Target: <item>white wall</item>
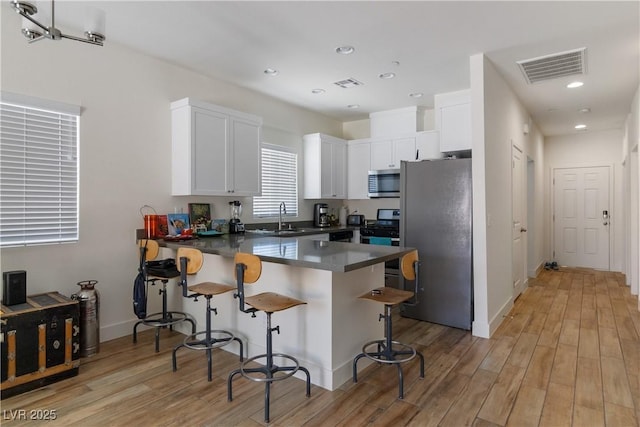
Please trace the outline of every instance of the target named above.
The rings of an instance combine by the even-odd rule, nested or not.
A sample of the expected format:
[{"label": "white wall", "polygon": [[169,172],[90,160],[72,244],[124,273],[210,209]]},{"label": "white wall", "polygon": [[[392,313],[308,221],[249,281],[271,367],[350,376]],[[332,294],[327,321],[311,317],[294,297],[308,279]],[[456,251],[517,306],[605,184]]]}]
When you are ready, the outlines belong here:
[{"label": "white wall", "polygon": [[[474,317],[473,331],[476,336],[491,336],[513,304],[512,270],[511,201],[511,161],[512,145],[519,147],[527,157],[535,162],[535,183],[541,183],[542,147],[542,138],[523,105],[490,61],[482,54],[471,56],[471,93],[472,115],[474,209]],[[542,206],[541,192],[536,190],[534,205],[537,212]],[[530,136],[524,135],[522,126],[526,123],[530,124]],[[536,247],[534,252],[539,253],[540,249]]]},{"label": "white wall", "polygon": [[622,152],[623,162],[625,169],[625,202],[626,223],[628,231],[625,235],[626,264],[624,270],[627,276],[627,283],[631,288],[631,293],[639,295],[638,306],[640,310],[640,248],[640,173],[639,168],[640,126],[640,86],[634,96],[625,128],[625,138]]},{"label": "white wall", "polygon": [[534,122],[529,125],[530,131],[529,135],[525,137],[525,149],[529,162],[532,162],[533,172],[533,180],[532,184],[534,194],[528,201],[528,211],[526,224],[528,231],[525,236],[528,242],[528,263],[527,268],[529,277],[535,277],[542,267],[545,259],[544,248],[545,237],[544,228],[544,173],[545,169],[544,150],[544,137]]},{"label": "white wall", "polygon": [[[134,229],[144,227],[139,211],[141,205],[150,204],[160,213],[173,212],[175,206],[186,211],[188,202],[207,202],[212,204],[214,217],[228,218],[228,197],[171,197],[171,153],[170,102],[185,97],[192,97],[264,117],[264,137],[270,143],[301,146],[302,134],[316,132],[342,136],[342,123],[229,84],[209,78],[124,48],[108,40],[103,48],[67,40],[28,44],[20,32],[21,18],[2,4],[1,23],[1,90],[82,106],[80,133],[80,241],[74,244],[2,249],[0,264],[1,271],[24,269],[28,271],[28,294],[56,290],[66,295],[78,291],[77,282],[88,279],[99,280],[97,288],[101,295],[101,339],[105,340],[131,333],[132,319],[132,286],[137,267],[137,256]],[[311,220],[313,201],[301,201],[302,218]],[[251,212],[250,198],[244,198],[246,212]],[[251,223],[250,215],[245,214],[243,220]]]},{"label": "white wall", "polygon": [[551,223],[553,191],[550,183],[553,169],[563,167],[596,166],[612,166],[613,193],[609,196],[613,203],[611,208],[612,219],[610,227],[611,246],[610,271],[622,271],[624,257],[623,174],[620,152],[622,151],[623,133],[621,129],[596,132],[584,132],[561,136],[549,137],[545,139],[545,154],[546,174],[545,192],[547,211],[545,215],[545,229],[548,236],[548,245],[545,252],[547,260],[552,260],[553,242],[552,237],[552,221]]}]

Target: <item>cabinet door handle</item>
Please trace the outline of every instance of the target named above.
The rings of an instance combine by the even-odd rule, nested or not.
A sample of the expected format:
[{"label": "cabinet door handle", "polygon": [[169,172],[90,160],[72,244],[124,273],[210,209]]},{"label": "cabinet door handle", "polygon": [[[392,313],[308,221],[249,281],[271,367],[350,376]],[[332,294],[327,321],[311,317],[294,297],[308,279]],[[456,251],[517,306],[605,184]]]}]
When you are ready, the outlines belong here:
[{"label": "cabinet door handle", "polygon": [[419,149],[416,149],[416,153],[415,160],[419,160]]}]

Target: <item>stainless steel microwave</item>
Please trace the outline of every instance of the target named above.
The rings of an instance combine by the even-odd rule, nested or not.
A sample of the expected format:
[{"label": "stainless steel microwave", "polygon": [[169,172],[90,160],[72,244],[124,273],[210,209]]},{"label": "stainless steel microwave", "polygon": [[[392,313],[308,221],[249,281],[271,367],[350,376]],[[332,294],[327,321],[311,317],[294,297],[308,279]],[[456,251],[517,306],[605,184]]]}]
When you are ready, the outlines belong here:
[{"label": "stainless steel microwave", "polygon": [[400,198],[400,169],[388,169],[386,170],[372,170],[368,172],[368,197],[373,198]]}]

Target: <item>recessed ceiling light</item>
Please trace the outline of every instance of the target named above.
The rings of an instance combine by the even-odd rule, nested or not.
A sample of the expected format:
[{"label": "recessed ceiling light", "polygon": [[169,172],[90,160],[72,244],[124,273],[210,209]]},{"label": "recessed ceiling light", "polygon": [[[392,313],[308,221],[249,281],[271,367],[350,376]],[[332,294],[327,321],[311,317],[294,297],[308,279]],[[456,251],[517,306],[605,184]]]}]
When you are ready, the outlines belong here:
[{"label": "recessed ceiling light", "polygon": [[411,93],[410,92],[409,97],[416,98],[420,98],[424,95],[423,94],[422,92],[413,92],[415,93]]},{"label": "recessed ceiling light", "polygon": [[587,128],[588,127],[584,124],[579,124],[574,127],[577,130],[583,130]]},{"label": "recessed ceiling light", "polygon": [[584,114],[592,112],[591,111],[591,109],[589,108],[582,108],[577,111]]},{"label": "recessed ceiling light", "polygon": [[279,72],[277,70],[270,68],[268,68],[264,70],[264,74],[271,76],[274,76],[278,74]]},{"label": "recessed ceiling light", "polygon": [[320,88],[316,88],[318,89],[313,89],[311,92],[314,94],[321,94],[325,93],[325,90]]},{"label": "recessed ceiling light", "polygon": [[358,104],[349,104],[347,107],[347,108],[352,109],[356,109],[360,107],[360,105]]},{"label": "recessed ceiling light", "polygon": [[383,73],[379,75],[379,78],[384,79],[391,79],[395,77],[396,76],[395,73],[389,72],[387,73]]},{"label": "recessed ceiling light", "polygon": [[565,87],[570,88],[576,88],[580,87],[584,85],[584,83],[579,81],[575,81],[570,83]]},{"label": "recessed ceiling light", "polygon": [[345,55],[352,54],[355,50],[355,48],[353,46],[345,45],[346,46],[342,46],[338,47],[335,49],[336,53]]}]

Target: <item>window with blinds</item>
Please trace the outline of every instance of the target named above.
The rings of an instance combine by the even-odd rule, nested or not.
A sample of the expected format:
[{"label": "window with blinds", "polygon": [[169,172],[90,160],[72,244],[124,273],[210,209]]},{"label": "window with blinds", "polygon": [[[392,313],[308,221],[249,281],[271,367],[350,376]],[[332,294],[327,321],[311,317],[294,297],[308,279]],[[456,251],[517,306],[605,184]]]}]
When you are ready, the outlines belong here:
[{"label": "window with blinds", "polygon": [[294,217],[298,215],[297,157],[297,153],[285,147],[262,143],[261,148],[261,175],[262,195],[253,197],[253,217],[278,217],[281,202],[286,203],[286,217]]},{"label": "window with blinds", "polygon": [[0,107],[0,247],[4,247],[71,242],[78,241],[78,216],[79,211],[78,196],[79,166],[78,145],[79,107],[76,114],[31,107],[10,102],[3,96]]}]

